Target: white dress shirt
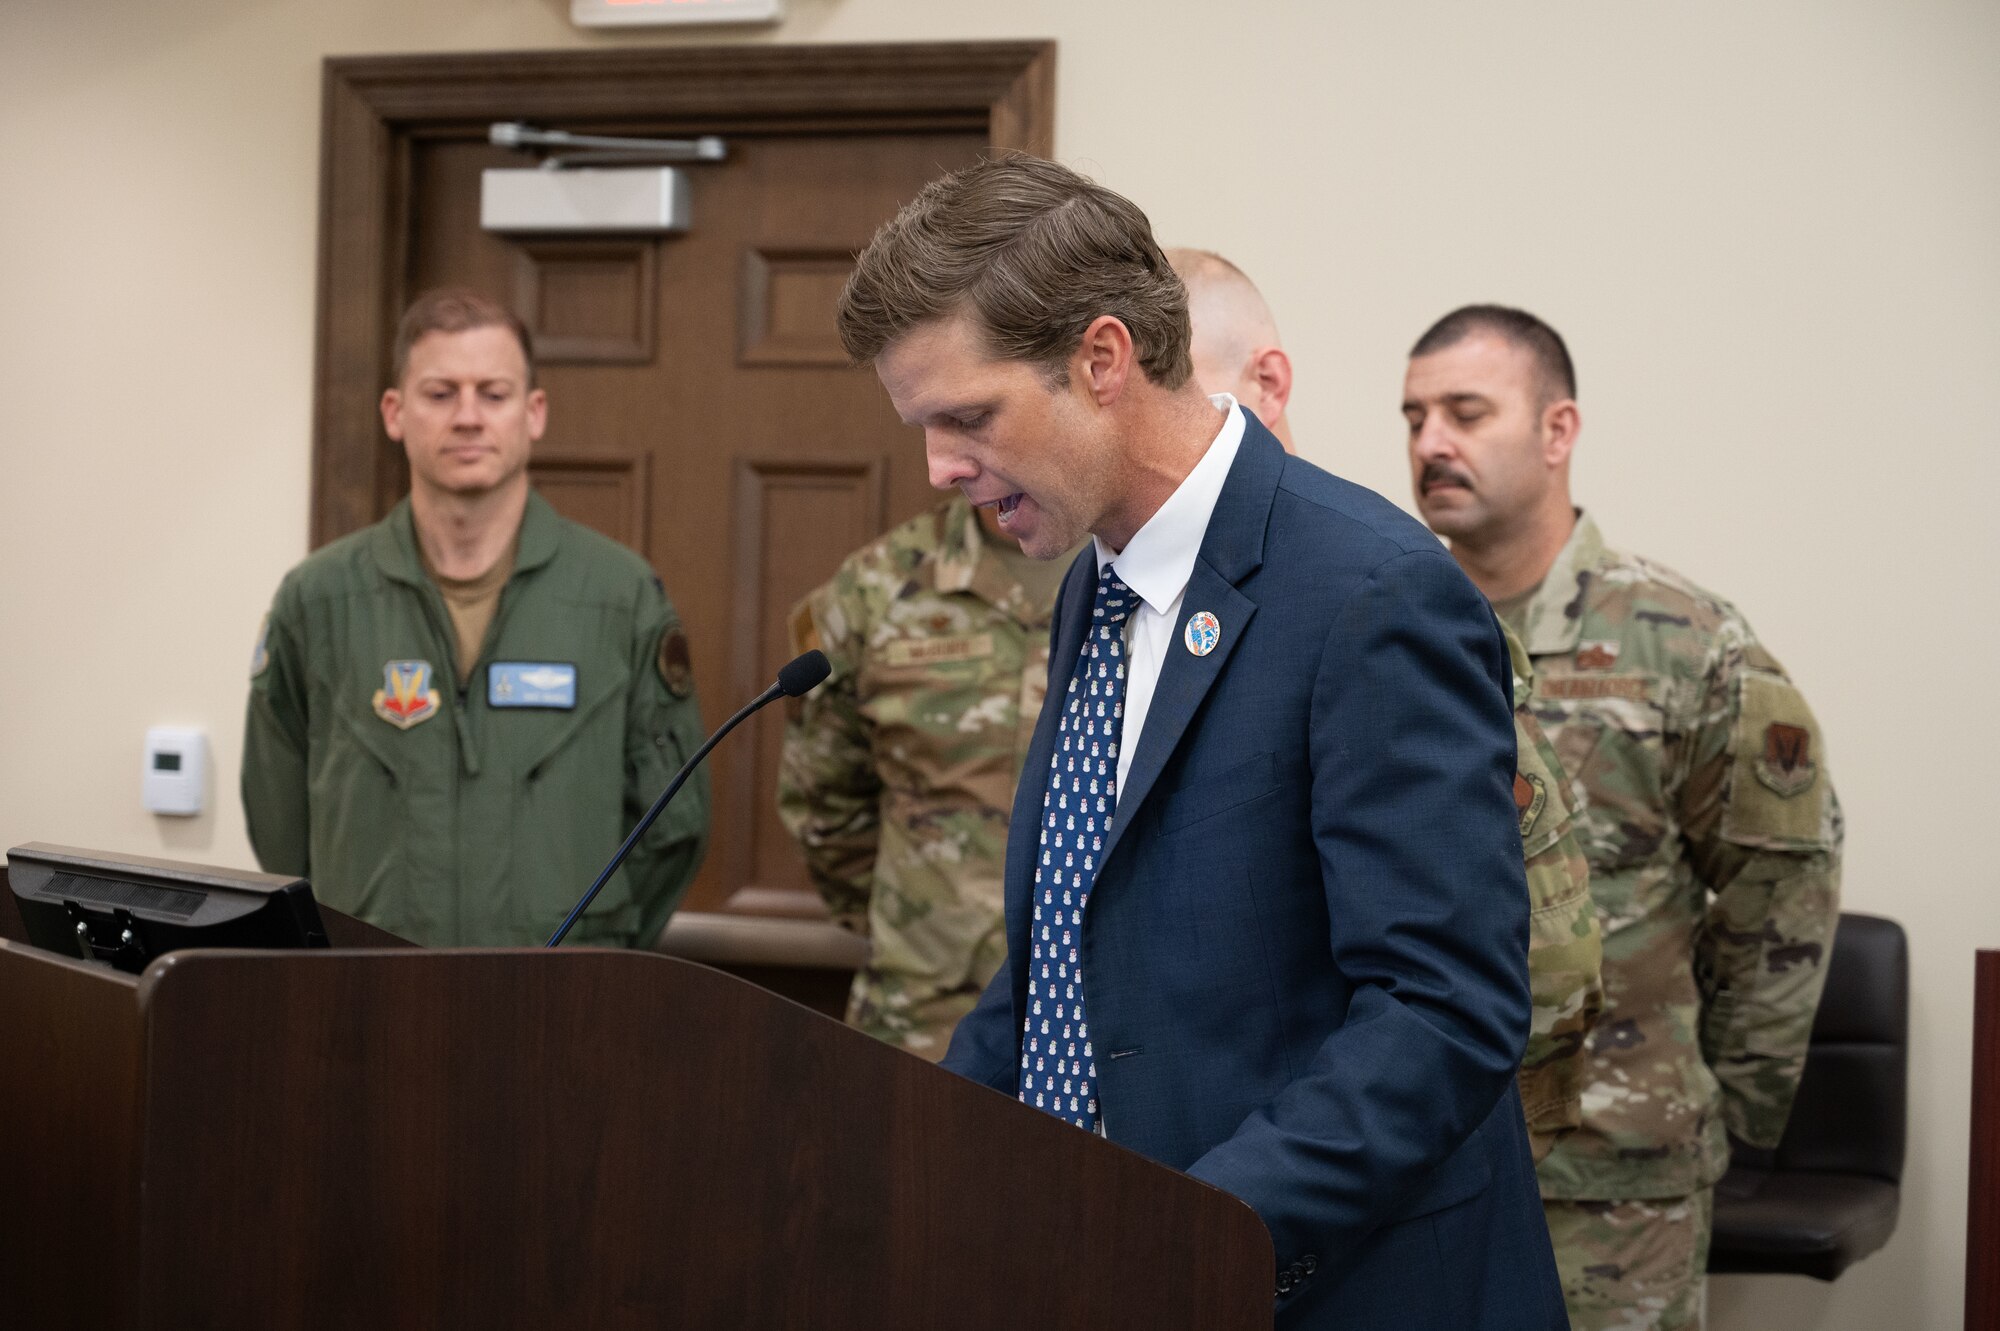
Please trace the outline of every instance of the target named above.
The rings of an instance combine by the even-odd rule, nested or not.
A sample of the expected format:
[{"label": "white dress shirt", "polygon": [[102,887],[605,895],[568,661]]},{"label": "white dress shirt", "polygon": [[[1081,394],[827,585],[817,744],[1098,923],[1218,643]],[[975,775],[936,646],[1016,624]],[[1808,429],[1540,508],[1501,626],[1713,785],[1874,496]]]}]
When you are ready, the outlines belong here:
[{"label": "white dress shirt", "polygon": [[1117,768],[1117,790],[1121,798],[1168,651],[1174,649],[1185,592],[1216,503],[1246,431],[1244,419],[1232,394],[1211,395],[1209,402],[1226,413],[1218,433],[1189,475],[1121,551],[1111,551],[1101,539],[1093,538],[1099,573],[1110,563],[1122,581],[1142,599],[1126,623],[1127,667],[1126,693]]}]

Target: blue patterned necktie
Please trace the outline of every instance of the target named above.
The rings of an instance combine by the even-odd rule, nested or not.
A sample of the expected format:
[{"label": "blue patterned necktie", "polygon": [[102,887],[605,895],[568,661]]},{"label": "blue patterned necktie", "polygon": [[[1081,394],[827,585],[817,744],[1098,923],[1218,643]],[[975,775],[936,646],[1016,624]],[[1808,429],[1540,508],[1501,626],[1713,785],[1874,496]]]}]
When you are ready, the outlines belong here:
[{"label": "blue patterned necktie", "polygon": [[1030,931],[1029,986],[1021,1049],[1020,1100],[1089,1130],[1097,1126],[1096,1065],[1084,1010],[1084,979],[1079,959],[1082,918],[1115,809],[1118,756],[1127,679],[1123,626],[1138,599],[1107,564],[1100,572],[1090,628],[1068,686],[1044,796]]}]

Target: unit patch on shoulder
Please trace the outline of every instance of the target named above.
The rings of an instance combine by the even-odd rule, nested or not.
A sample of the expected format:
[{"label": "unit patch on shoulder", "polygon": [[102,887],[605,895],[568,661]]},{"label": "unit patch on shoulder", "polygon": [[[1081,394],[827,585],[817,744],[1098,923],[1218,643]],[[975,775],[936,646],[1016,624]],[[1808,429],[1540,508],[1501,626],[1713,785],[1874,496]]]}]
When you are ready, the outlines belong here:
[{"label": "unit patch on shoulder", "polygon": [[679,624],[671,624],[662,634],[658,645],[657,662],[661,678],[670,692],[677,698],[686,698],[691,694],[693,687],[691,652],[687,634]]},{"label": "unit patch on shoulder", "polygon": [[1791,851],[1830,849],[1838,844],[1839,820],[1826,767],[1825,739],[1804,699],[1785,677],[1750,669],[1740,674],[1736,711],[1731,730],[1731,774],[1719,832],[1722,838],[1738,845]]},{"label": "unit patch on shoulder", "polygon": [[270,662],[268,648],[269,626],[269,615],[265,614],[261,622],[250,668],[250,677],[254,679],[260,676],[268,669]]},{"label": "unit patch on shoulder", "polygon": [[1517,772],[1513,785],[1513,792],[1519,818],[1520,835],[1525,839],[1531,832],[1547,803],[1547,791],[1545,783],[1539,776]]},{"label": "unit patch on shoulder", "polygon": [[1762,749],[1753,768],[1758,781],[1781,797],[1791,798],[1811,788],[1817,776],[1817,766],[1811,759],[1811,732],[1804,727],[1774,722],[1764,728]]}]

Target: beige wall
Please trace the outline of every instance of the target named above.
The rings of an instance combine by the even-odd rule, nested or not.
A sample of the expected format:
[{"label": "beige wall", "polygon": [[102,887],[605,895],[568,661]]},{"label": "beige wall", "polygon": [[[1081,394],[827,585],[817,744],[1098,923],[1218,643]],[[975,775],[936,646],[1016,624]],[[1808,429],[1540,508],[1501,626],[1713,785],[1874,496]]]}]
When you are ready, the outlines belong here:
[{"label": "beige wall", "polygon": [[[1397,397],[1404,348],[1437,313],[1473,298],[1528,304],[1565,331],[1578,358],[1586,423],[1577,483],[1614,540],[1659,557],[1736,599],[1802,682],[1824,720],[1849,821],[1848,904],[1903,919],[1915,943],[1913,1130],[1902,1227],[1891,1247],[1830,1288],[1790,1279],[1717,1281],[1712,1303],[1721,1328],[1954,1326],[1963,1266],[1971,949],[2000,945],[2000,895],[1984,839],[2000,805],[2000,727],[1978,678],[2000,655],[1992,592],[1995,368],[2000,349],[2000,11],[1987,0],[1653,5],[1392,3],[937,4],[937,0],[794,0],[783,28],[723,39],[827,41],[1050,36],[1059,39],[1059,154],[1140,200],[1166,240],[1221,248],[1269,290],[1301,372],[1294,422],[1307,455],[1403,500]],[[234,784],[244,677],[259,616],[281,570],[305,552],[320,57],[334,53],[615,44],[570,30],[564,0],[429,0],[425,3],[208,0],[80,6],[17,0],[0,6],[0,814],[0,846],[37,838],[248,864]],[[152,818],[137,803],[141,732],[161,721],[206,725],[218,760],[210,813],[189,823]]]}]

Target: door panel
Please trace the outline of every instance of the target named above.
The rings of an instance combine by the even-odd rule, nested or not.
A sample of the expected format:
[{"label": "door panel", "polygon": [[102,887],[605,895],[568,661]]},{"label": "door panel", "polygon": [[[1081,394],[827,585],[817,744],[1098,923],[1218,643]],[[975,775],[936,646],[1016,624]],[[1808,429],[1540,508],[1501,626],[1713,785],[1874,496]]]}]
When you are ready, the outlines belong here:
[{"label": "door panel", "polygon": [[[508,302],[531,323],[551,415],[534,464],[534,479],[557,509],[638,549],[650,559],[687,624],[705,722],[711,727],[768,684],[789,655],[788,608],[873,535],[939,501],[927,483],[920,436],[898,422],[873,372],[849,366],[833,326],[835,301],[856,253],[880,224],[936,174],[976,161],[984,142],[972,133],[857,133],[731,134],[725,163],[687,167],[693,205],[691,230],[667,237],[509,238],[482,232],[476,223],[480,170],[522,161],[471,136],[430,136],[411,145],[410,290],[464,284]],[[791,915],[820,912],[797,853],[776,816],[773,796],[784,709],[771,707],[711,757],[716,799],[712,850],[687,904]],[[667,136],[711,132],[708,124],[631,124],[628,133]]]}]

